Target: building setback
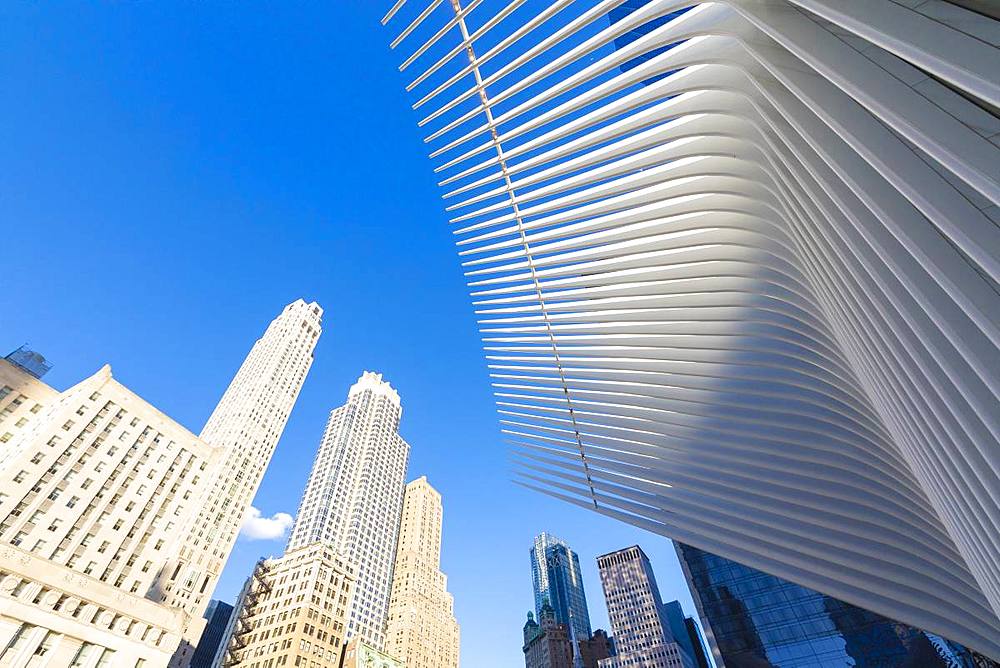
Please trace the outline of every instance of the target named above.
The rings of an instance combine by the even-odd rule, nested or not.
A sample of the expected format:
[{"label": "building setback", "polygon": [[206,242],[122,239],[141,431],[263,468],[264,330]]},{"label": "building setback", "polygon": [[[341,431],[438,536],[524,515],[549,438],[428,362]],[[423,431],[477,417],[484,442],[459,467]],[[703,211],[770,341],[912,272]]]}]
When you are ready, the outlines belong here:
[{"label": "building setback", "polygon": [[357,586],[348,614],[348,638],[357,637],[375,649],[383,651],[404,492],[409,446],[398,434],[402,410],[399,395],[381,375],[366,371],[350,389],[346,403],[331,412],[302,498],[288,544],[288,550],[319,542],[329,544],[354,567]]},{"label": "building setback", "polygon": [[[996,3],[803,0],[655,0],[600,4],[551,1],[509,15],[503,4],[471,19],[457,2],[421,17],[421,4],[388,2],[384,21],[408,79],[473,289],[504,428],[515,449],[519,483],[728,558],[912,626],[934,632],[1000,660],[1000,262],[1000,144]],[[489,46],[477,38],[490,25]]]},{"label": "building setback", "polygon": [[694,668],[693,657],[684,649],[688,642],[686,628],[680,643],[673,636],[668,610],[662,601],[649,560],[637,545],[598,557],[599,571],[614,639],[616,655],[598,662],[601,668],[616,668],[632,666],[647,668]]},{"label": "building setback", "polygon": [[676,548],[717,665],[721,668],[809,668],[820,665],[837,665],[876,668],[887,666],[908,666],[923,668],[1000,668],[1000,664],[937,635],[908,626],[757,570],[684,544],[676,543]]},{"label": "building setback", "polygon": [[443,512],[441,496],[428,482],[425,476],[406,484],[395,563],[387,629],[386,653],[399,659],[408,668],[459,668],[460,627],[453,614],[453,597],[447,590],[447,578],[440,570]]}]

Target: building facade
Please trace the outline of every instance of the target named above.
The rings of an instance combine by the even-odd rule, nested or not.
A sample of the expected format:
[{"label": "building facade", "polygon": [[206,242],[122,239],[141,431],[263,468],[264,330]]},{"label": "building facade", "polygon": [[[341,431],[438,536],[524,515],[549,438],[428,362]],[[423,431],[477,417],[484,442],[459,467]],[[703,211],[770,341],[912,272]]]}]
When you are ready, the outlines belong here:
[{"label": "building facade", "polygon": [[546,601],[542,603],[538,623],[529,611],[527,621],[523,628],[523,648],[526,668],[573,668],[575,657],[574,645],[569,627],[556,619],[554,610]]},{"label": "building facade", "polygon": [[17,366],[0,359],[0,433],[8,435],[0,461],[0,655],[0,666],[18,668],[39,663],[86,668],[123,665],[166,666],[188,622],[186,611],[148,599],[163,566],[183,548],[182,528],[197,512],[197,500],[210,481],[209,474],[222,461],[223,451],[204,442],[113,379],[109,366],[62,393],[55,390]]},{"label": "building facade", "polygon": [[513,444],[524,485],[703,549],[1000,658],[1000,349],[1000,144],[997,20],[990,3],[802,0],[650,0],[611,22],[610,5],[541,3],[533,10],[467,15],[458,3],[441,3],[408,32],[421,6],[394,2],[384,20],[392,30],[443,186],[475,298],[505,431]]},{"label": "building facade", "polygon": [[546,602],[552,607],[556,621],[567,626],[574,640],[588,640],[592,632],[581,570],[578,555],[561,539],[544,532],[536,537],[529,552],[530,556],[536,615],[542,620],[542,608]]},{"label": "building facade", "polygon": [[243,668],[275,668],[281,666],[293,666],[311,668],[340,668],[346,643],[347,610],[355,587],[354,573],[351,567],[329,544],[314,543],[288,550],[282,557],[259,561],[241,596],[238,616],[221,665]]},{"label": "building facade", "polygon": [[679,643],[672,633],[668,610],[662,602],[649,559],[637,545],[598,557],[599,570],[615,644],[615,656],[599,661],[600,668],[617,668],[631,666],[646,668],[694,668],[694,660],[683,646],[688,643],[686,629]]},{"label": "building facade", "polygon": [[227,629],[234,613],[234,606],[219,600],[212,600],[207,607],[204,616],[206,624],[198,641],[190,664],[191,668],[212,668],[215,662],[215,658],[223,644],[228,638]]},{"label": "building facade", "polygon": [[399,395],[378,373],[365,372],[349,390],[347,403],[331,411],[288,542],[289,551],[318,541],[331,544],[356,570],[357,587],[348,615],[348,638],[356,637],[378,650],[384,649],[386,628],[403,501],[409,446],[398,434],[402,410]]},{"label": "building facade", "polygon": [[709,639],[716,664],[720,668],[802,668],[823,665],[848,665],[864,668],[891,666],[930,668],[1000,668],[1000,664],[937,635],[908,626],[757,570],[678,542],[676,547],[687,580]]},{"label": "building facade", "polygon": [[394,569],[387,628],[385,652],[398,659],[408,668],[455,668],[459,667],[460,631],[453,610],[453,597],[447,590],[447,578],[440,570],[443,512],[441,496],[428,482],[425,476],[406,484]]},{"label": "building facade", "polygon": [[[300,301],[288,306],[254,347],[200,438],[195,436],[113,379],[109,366],[65,392],[55,391],[22,366],[0,361],[0,480],[0,540],[4,541],[0,595],[0,646],[7,642],[0,664],[18,667],[48,653],[74,667],[105,663],[156,666],[189,661],[205,621],[201,615],[235,539],[235,534],[308,368],[318,329],[308,332],[306,322],[318,324],[319,308]],[[231,425],[229,432],[219,429],[221,421]],[[266,424],[266,435],[254,429]]]},{"label": "building facade", "polygon": [[170,665],[188,666],[205,621],[202,615],[235,542],[244,518],[272,456],[313,360],[313,351],[321,333],[322,308],[317,304],[299,299],[285,307],[251,349],[200,434],[202,440],[222,450],[225,459],[214,470],[211,480],[198,504],[198,516],[184,528],[183,547],[176,557],[160,575],[157,592],[150,595],[170,606],[184,609],[193,623],[186,630]]}]

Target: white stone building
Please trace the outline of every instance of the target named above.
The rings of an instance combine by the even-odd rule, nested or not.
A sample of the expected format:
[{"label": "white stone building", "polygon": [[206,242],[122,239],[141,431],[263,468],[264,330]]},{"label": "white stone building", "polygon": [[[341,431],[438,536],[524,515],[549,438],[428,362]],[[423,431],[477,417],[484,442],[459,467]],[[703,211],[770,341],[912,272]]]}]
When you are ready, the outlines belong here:
[{"label": "white stone building", "polygon": [[460,629],[453,612],[453,597],[447,590],[447,577],[440,569],[443,510],[440,493],[422,476],[406,485],[395,563],[387,633],[386,652],[402,661],[407,668],[455,668],[459,667]]},{"label": "white stone building", "polygon": [[223,450],[209,446],[116,381],[107,366],[77,385],[60,393],[5,361],[0,361],[0,436],[8,436],[0,467],[0,666],[16,668],[43,664],[84,668],[125,665],[165,666],[190,618],[184,611],[145,598],[170,556],[178,553],[183,542],[180,529],[196,510],[196,501],[208,483],[208,472],[221,461]]},{"label": "white stone building", "polygon": [[13,668],[28,666],[161,666],[186,663],[192,654],[187,638],[197,638],[205,621],[200,618],[233,544],[240,524],[307,372],[319,329],[320,307],[300,301],[287,306],[254,347],[199,438],[113,379],[109,366],[62,393],[6,361],[0,361],[0,564],[0,667]]},{"label": "white stone building", "polygon": [[288,551],[316,542],[328,542],[356,568],[357,585],[349,614],[348,637],[357,637],[379,650],[383,649],[409,449],[409,445],[397,434],[402,411],[398,393],[377,373],[365,372],[350,389],[347,402],[331,412],[291,533]]}]

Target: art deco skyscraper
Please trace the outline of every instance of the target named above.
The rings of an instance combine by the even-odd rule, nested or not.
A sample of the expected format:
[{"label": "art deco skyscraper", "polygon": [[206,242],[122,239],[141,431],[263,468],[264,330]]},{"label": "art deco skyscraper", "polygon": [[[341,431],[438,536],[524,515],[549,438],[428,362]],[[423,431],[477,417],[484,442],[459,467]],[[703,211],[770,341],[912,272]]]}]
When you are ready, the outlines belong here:
[{"label": "art deco skyscraper", "polygon": [[576,642],[589,640],[591,636],[591,625],[578,555],[566,542],[550,534],[543,532],[536,537],[529,551],[532,571],[532,581],[537,619],[542,620],[542,608],[547,603],[552,607],[556,622],[567,625],[572,640]]},{"label": "art deco skyscraper", "polygon": [[204,496],[198,502],[199,512],[195,521],[185,528],[183,546],[176,558],[161,574],[158,597],[174,607],[183,608],[193,619],[192,627],[186,633],[172,661],[173,666],[187,666],[204,625],[202,615],[233,546],[247,510],[266,470],[313,360],[313,352],[321,332],[322,307],[300,299],[290,304],[273,320],[247,356],[200,434],[202,440],[224,451],[223,463],[217,467]]},{"label": "art deco skyscraper", "polygon": [[428,482],[425,476],[406,484],[394,571],[387,631],[386,652],[402,661],[407,668],[458,668],[460,646],[459,627],[453,613],[453,597],[447,590],[447,579],[440,569],[443,512],[441,496]]},{"label": "art deco skyscraper", "polygon": [[890,0],[610,0],[603,2],[476,3],[414,0],[386,3],[402,65],[446,194],[483,330],[506,433],[517,451],[519,482],[1000,658],[1000,162],[999,22],[992,2],[898,2]]},{"label": "art deco skyscraper", "polygon": [[355,569],[356,587],[348,618],[348,637],[357,637],[380,650],[384,648],[386,626],[404,491],[404,482],[410,446],[397,434],[402,412],[399,395],[379,374],[366,371],[350,389],[346,403],[331,412],[298,511],[288,544],[288,551],[317,542],[331,544]]}]

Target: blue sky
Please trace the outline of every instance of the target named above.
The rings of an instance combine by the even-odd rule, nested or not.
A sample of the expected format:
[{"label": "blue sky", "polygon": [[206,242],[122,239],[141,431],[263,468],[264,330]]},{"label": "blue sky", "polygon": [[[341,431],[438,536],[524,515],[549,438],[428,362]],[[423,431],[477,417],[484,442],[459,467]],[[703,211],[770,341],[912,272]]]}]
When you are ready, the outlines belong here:
[{"label": "blue sky", "polygon": [[[0,66],[4,103],[0,108],[0,229],[3,233],[0,351],[29,342],[56,365],[46,380],[62,390],[109,362],[120,381],[197,433],[255,338],[286,303],[300,297],[320,302],[326,311],[317,358],[254,504],[266,515],[294,512],[328,411],[342,402],[349,386],[365,368],[382,372],[401,393],[404,409],[402,433],[412,445],[409,479],[425,474],[443,494],[445,507],[443,561],[462,627],[464,667],[507,668],[521,664],[520,628],[532,603],[528,551],[533,534],[545,529],[568,540],[581,555],[594,625],[608,627],[594,557],[639,542],[651,557],[664,597],[694,611],[672,549],[667,540],[513,486],[499,432],[475,323],[437,188],[385,32],[379,27],[379,2],[0,2],[4,46]],[[240,539],[215,595],[231,601],[258,556],[280,553],[284,541]]]}]

